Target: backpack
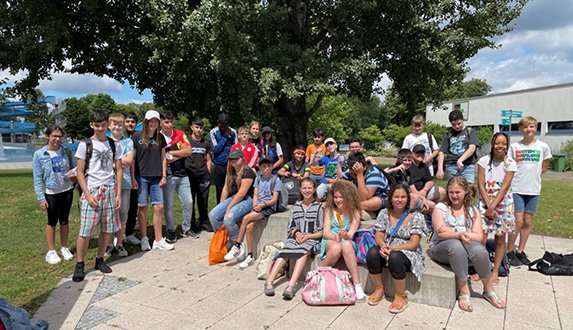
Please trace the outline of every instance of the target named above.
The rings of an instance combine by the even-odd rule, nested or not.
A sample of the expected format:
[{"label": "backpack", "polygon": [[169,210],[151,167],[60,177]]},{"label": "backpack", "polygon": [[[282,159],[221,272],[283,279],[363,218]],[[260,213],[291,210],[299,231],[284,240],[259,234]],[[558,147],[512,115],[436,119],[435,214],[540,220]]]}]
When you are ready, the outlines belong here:
[{"label": "backpack", "polygon": [[356,231],[353,237],[355,247],[356,255],[356,259],[358,263],[366,264],[366,257],[368,250],[372,247],[377,245],[375,238],[375,229],[373,224],[370,228],[366,229],[360,229]]},{"label": "backpack", "polygon": [[302,292],[302,298],[305,303],[309,305],[350,305],[355,303],[356,299],[354,286],[350,280],[349,272],[330,267],[318,267],[318,270],[309,271],[306,276],[304,286]]},{"label": "backpack", "polygon": [[[536,270],[546,275],[573,275],[573,254],[564,255],[550,252],[546,251],[541,259],[538,259],[530,263],[529,270]],[[532,268],[536,265],[536,269]]]},{"label": "backpack", "polygon": [[[498,275],[501,277],[505,277],[509,276],[510,270],[510,265],[509,260],[505,254],[504,255],[498,270]],[[492,270],[493,270],[495,259],[495,241],[492,239],[488,239],[486,242],[486,248],[489,252],[490,262]]]},{"label": "backpack", "polygon": [[[87,179],[89,175],[89,173],[87,172],[89,168],[89,164],[93,153],[93,144],[91,136],[84,141],[86,145],[86,155],[84,169],[84,176],[86,180],[86,184],[87,183]],[[115,162],[116,152],[115,142],[112,138],[108,137],[107,137],[110,147],[112,151],[112,158],[113,162]],[[79,183],[76,182],[75,188],[77,188],[79,192],[79,196],[81,197],[83,193],[83,192],[79,184]]]},{"label": "backpack", "polygon": [[[427,135],[428,141],[429,143],[430,153],[433,153],[433,142],[434,138],[432,134],[428,132]],[[432,160],[432,166],[434,170],[434,174],[437,173],[438,169],[438,157],[434,157]]]},{"label": "backpack", "polygon": [[291,177],[284,177],[284,175],[281,179],[281,183],[283,188],[281,192],[281,193],[286,190],[285,196],[286,195],[288,199],[288,204],[291,205],[295,203],[299,200],[300,184],[300,182],[298,178],[290,176]]},{"label": "backpack", "polygon": [[[287,209],[288,205],[289,193],[285,185],[281,185],[281,190],[279,193],[278,199],[275,205],[276,206],[275,211],[276,212],[285,212]],[[280,180],[278,176],[275,174],[273,174],[270,185],[270,189],[274,194],[274,188],[278,180]],[[257,174],[257,180],[259,181],[263,178],[263,174],[261,173],[262,174]]]},{"label": "backpack", "polygon": [[40,320],[37,324],[33,325],[29,322],[30,320],[30,315],[25,309],[16,307],[12,305],[4,299],[0,298],[0,328],[10,329],[33,330],[41,330],[48,329],[49,325],[45,320]]}]

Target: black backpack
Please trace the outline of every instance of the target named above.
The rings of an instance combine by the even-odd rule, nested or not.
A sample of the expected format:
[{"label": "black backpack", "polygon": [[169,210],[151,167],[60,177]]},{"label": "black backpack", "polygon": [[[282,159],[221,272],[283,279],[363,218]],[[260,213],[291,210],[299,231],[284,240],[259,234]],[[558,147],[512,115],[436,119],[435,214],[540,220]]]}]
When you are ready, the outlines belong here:
[{"label": "black backpack", "polygon": [[[546,275],[573,275],[573,254],[566,255],[554,253],[546,251],[544,254],[543,258],[531,262],[529,266],[529,270],[538,271]],[[532,268],[536,266],[536,269]]]},{"label": "black backpack", "polygon": [[[89,174],[87,171],[89,169],[89,165],[93,152],[93,146],[92,137],[88,138],[84,141],[86,145],[86,155],[84,169],[84,176],[86,180],[86,184],[87,182],[87,178]],[[115,142],[112,138],[108,137],[107,137],[110,147],[112,151],[112,161],[115,162],[116,152]],[[74,185],[75,188],[79,190],[79,195],[82,196],[83,192],[81,188],[77,182]]]},{"label": "black backpack", "polygon": [[[289,193],[287,189],[284,184],[283,186],[281,183],[281,190],[279,193],[278,199],[275,205],[276,206],[275,211],[278,212],[284,212],[287,210],[289,197]],[[271,193],[272,192],[274,192],[274,188],[277,182],[277,181],[281,179],[275,174],[273,174],[272,179],[270,186]],[[260,181],[263,177],[262,173],[257,175],[257,179]]]},{"label": "black backpack", "polygon": [[[433,153],[433,142],[434,138],[432,134],[432,133],[427,132],[428,143],[429,142],[430,153]],[[437,173],[438,169],[438,157],[434,157],[432,160],[432,166],[434,170],[434,174]]]},{"label": "black backpack", "polygon": [[286,190],[286,194],[288,197],[288,204],[293,205],[291,204],[297,203],[295,202],[299,200],[300,186],[300,182],[298,178],[290,176],[290,177],[283,176],[281,179],[281,184],[284,189],[282,189],[281,193]]}]

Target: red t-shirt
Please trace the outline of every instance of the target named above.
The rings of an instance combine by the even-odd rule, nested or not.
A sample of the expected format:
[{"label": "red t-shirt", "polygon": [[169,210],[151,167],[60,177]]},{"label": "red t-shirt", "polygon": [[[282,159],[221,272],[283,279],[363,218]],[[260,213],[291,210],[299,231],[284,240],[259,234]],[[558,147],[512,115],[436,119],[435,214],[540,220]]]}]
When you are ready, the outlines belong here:
[{"label": "red t-shirt", "polygon": [[234,149],[238,149],[243,151],[245,158],[246,163],[252,168],[253,168],[258,165],[259,155],[258,150],[253,144],[249,142],[243,147],[240,142],[232,146],[230,150],[233,151]]}]

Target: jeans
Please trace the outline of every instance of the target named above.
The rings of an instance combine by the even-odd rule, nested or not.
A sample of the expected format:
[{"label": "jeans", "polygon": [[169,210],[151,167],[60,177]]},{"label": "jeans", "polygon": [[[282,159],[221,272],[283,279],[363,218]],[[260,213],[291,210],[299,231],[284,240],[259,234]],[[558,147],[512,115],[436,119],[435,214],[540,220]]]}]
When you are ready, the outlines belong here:
[{"label": "jeans", "polygon": [[233,241],[237,240],[239,229],[237,222],[242,220],[245,215],[252,211],[252,198],[249,196],[245,196],[243,200],[231,207],[230,211],[231,217],[225,217],[226,210],[233,197],[231,196],[226,199],[210,211],[209,218],[214,231],[216,232],[223,224],[225,224],[225,228],[228,232],[229,236]]},{"label": "jeans", "polygon": [[191,214],[193,209],[193,202],[190,185],[188,177],[178,177],[173,175],[166,178],[166,183],[163,187],[162,185],[164,202],[164,215],[166,223],[167,231],[174,234],[176,230],[173,213],[174,197],[176,190],[182,205],[182,230],[184,232],[190,229]]},{"label": "jeans", "polygon": [[455,165],[446,165],[445,167],[445,171],[447,175],[447,177],[448,181],[451,177],[456,176],[464,176],[466,179],[468,183],[473,184],[475,179],[475,168],[473,164],[471,165],[464,166],[463,170],[461,171],[458,170],[457,165],[453,164]]},{"label": "jeans", "polygon": [[163,194],[162,190],[159,186],[159,183],[162,177],[149,177],[141,176],[136,178],[139,187],[138,194],[138,206],[143,207],[148,205],[148,195],[151,200],[152,205],[159,205],[163,204]]}]

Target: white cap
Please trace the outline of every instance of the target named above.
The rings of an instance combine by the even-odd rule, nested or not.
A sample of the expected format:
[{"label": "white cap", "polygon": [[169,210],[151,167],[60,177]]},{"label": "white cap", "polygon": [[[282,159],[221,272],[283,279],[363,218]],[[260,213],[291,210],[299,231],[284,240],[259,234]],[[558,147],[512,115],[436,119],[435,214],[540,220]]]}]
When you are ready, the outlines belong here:
[{"label": "white cap", "polygon": [[331,138],[328,138],[324,141],[325,145],[332,142],[332,143],[336,144],[336,142],[333,138],[329,137]]},{"label": "white cap", "polygon": [[159,120],[160,120],[160,116],[159,112],[158,112],[154,110],[150,110],[146,112],[145,117],[146,120],[152,120],[150,119],[155,118]]}]

